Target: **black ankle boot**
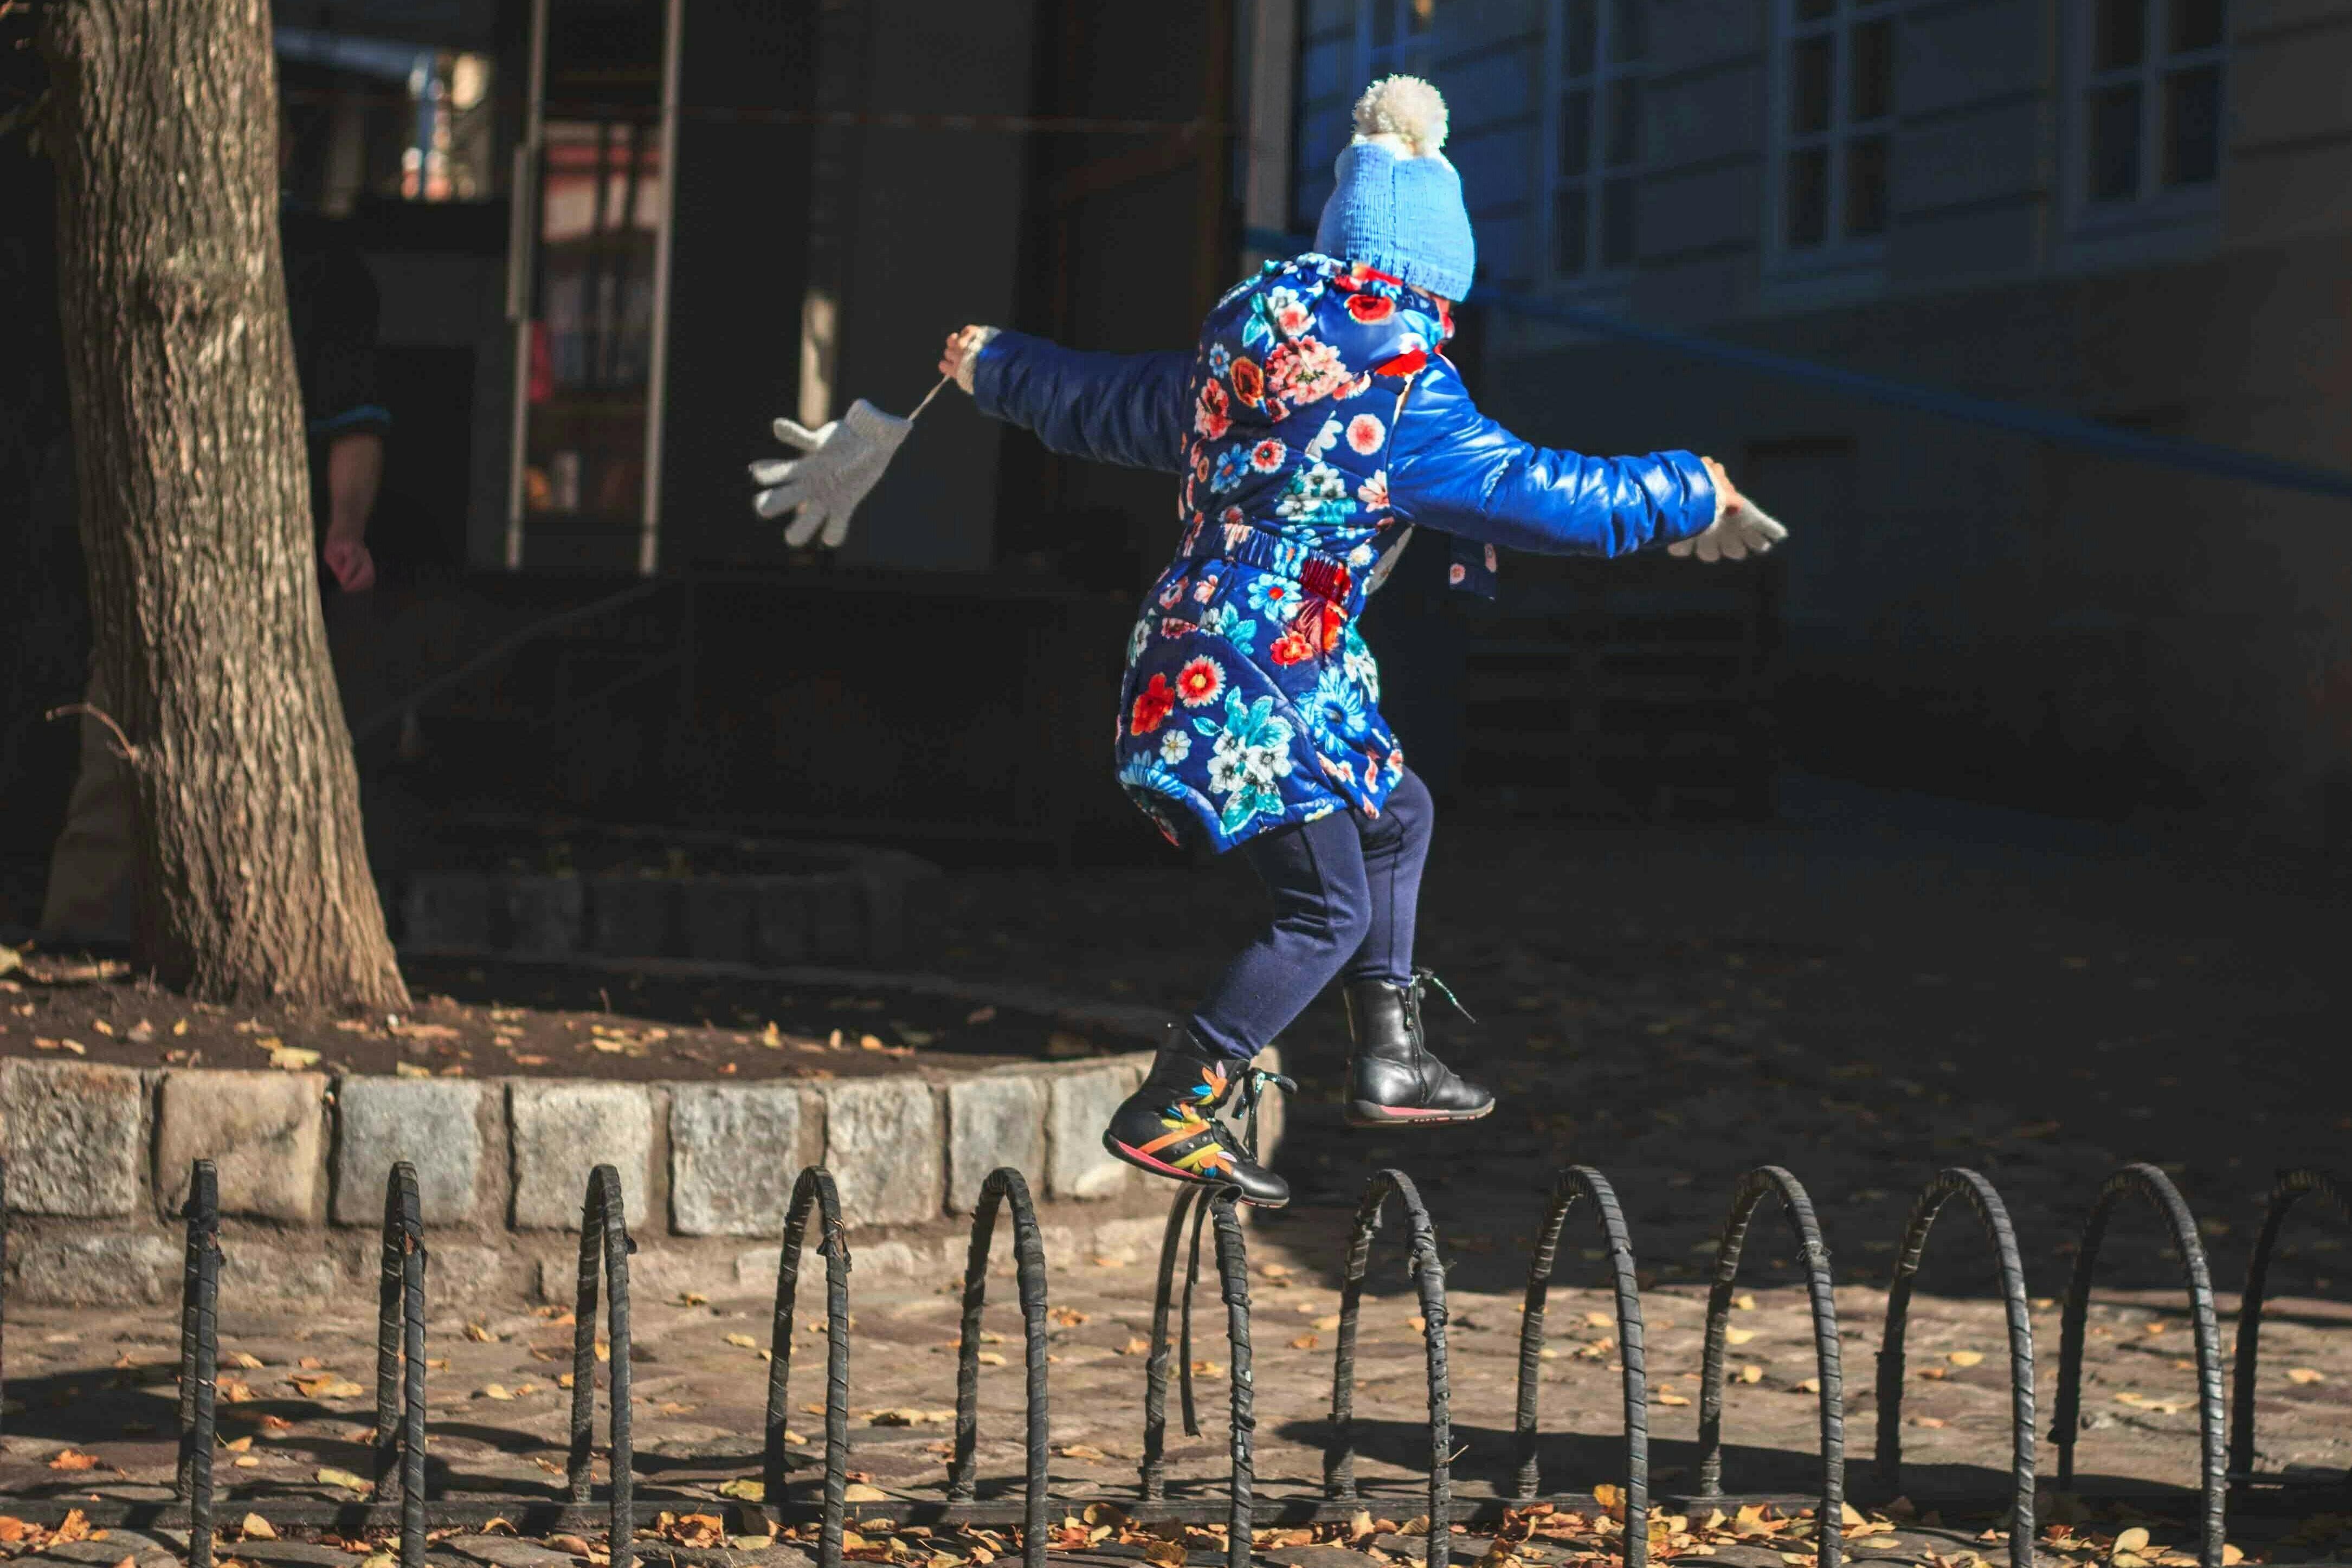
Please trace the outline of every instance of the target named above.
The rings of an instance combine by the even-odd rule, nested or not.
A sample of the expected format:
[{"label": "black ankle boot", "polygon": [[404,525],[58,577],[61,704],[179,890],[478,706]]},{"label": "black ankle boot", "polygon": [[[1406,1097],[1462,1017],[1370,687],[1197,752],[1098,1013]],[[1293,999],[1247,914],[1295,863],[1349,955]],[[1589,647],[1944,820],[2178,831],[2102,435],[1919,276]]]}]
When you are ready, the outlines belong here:
[{"label": "black ankle boot", "polygon": [[[1182,1181],[1236,1187],[1244,1201],[1266,1207],[1286,1205],[1290,1194],[1286,1181],[1255,1161],[1251,1149],[1216,1115],[1252,1069],[1206,1050],[1187,1031],[1178,1030],[1171,1046],[1160,1049],[1143,1084],[1117,1109],[1102,1137],[1105,1149],[1115,1157],[1153,1174]],[[1248,1089],[1253,1104],[1257,1085],[1251,1083]]]},{"label": "black ankle boot", "polygon": [[1483,1117],[1494,1108],[1493,1092],[1462,1079],[1426,1050],[1422,1014],[1422,990],[1433,977],[1420,970],[1409,986],[1374,980],[1349,982],[1345,993],[1354,1049],[1349,1064],[1346,1122],[1360,1126],[1468,1121]]}]

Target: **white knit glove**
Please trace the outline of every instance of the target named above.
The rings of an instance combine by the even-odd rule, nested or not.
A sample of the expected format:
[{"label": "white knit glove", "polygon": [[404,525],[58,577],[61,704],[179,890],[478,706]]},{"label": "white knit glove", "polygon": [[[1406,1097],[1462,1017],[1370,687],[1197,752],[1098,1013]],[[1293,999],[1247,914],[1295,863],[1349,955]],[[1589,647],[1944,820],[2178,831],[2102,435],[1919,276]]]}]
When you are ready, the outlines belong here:
[{"label": "white knit glove", "polygon": [[774,518],[791,510],[797,514],[783,534],[786,545],[802,549],[814,538],[826,549],[838,547],[845,538],[855,510],[877,482],[911,428],[911,421],[888,414],[862,399],[854,402],[843,417],[812,432],[792,419],[777,418],[772,426],[776,438],[809,455],[796,459],[755,462],[749,466],[752,479],[762,487],[754,497],[755,511],[763,518]]},{"label": "white knit glove", "polygon": [[1753,505],[1746,502],[1727,509],[1704,531],[1667,546],[1669,554],[1678,557],[1696,555],[1702,561],[1713,563],[1719,559],[1740,559],[1752,552],[1760,555],[1789,536],[1785,527]]}]

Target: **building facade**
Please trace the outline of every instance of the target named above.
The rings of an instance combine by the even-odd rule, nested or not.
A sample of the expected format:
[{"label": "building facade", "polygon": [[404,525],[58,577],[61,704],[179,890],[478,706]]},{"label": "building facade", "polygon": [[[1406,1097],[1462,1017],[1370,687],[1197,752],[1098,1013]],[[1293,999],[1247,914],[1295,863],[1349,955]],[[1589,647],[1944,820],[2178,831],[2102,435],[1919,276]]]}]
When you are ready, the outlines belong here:
[{"label": "building facade", "polygon": [[[2352,467],[2352,357],[2344,281],[2352,255],[2352,7],[2321,0],[1312,0],[1300,7],[1291,225],[1312,230],[1354,90],[1385,69],[1421,70],[1447,91],[1488,293],[1557,300],[1836,366],[2340,471]],[[1503,305],[1487,307],[1474,375],[1485,402],[1530,437],[1588,451],[1689,445],[1721,455],[1799,534],[1775,565],[1780,716],[1797,759],[1940,789],[2109,814],[2183,810],[2301,842],[2352,840],[2352,509],[2337,499],[2120,459],[1568,330]],[[1567,568],[1521,561],[1509,575],[1525,594]]]}]

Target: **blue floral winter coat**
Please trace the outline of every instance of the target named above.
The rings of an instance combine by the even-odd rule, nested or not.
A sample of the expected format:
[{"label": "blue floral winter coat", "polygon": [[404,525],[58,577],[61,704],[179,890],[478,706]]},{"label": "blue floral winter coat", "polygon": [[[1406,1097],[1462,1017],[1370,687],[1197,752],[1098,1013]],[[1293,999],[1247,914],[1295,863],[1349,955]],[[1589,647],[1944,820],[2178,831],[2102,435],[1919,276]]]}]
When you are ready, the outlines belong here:
[{"label": "blue floral winter coat", "polygon": [[1220,852],[1266,830],[1348,809],[1377,816],[1405,761],[1379,708],[1379,671],[1354,622],[1416,525],[1454,535],[1454,584],[1491,594],[1496,547],[1613,555],[1695,535],[1714,520],[1717,492],[1700,460],[1685,451],[1601,460],[1533,447],[1478,413],[1441,348],[1453,329],[1442,300],[1383,275],[1312,254],[1277,263],[1230,290],[1207,317],[1195,352],[1123,356],[1081,353],[1014,332],[992,337],[974,367],[974,397],[982,412],[1032,428],[1053,451],[1181,474],[1181,546],[1145,602],[1130,640],[1117,738],[1119,783],[1173,841],[1200,837]]}]

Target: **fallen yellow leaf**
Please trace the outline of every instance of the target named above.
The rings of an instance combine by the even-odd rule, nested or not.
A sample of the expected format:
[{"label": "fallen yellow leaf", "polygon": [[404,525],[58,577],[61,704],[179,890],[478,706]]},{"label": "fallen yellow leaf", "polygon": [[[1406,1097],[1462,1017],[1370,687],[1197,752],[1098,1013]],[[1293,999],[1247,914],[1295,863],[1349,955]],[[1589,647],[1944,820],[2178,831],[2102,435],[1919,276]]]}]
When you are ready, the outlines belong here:
[{"label": "fallen yellow leaf", "polygon": [[1947,1354],[1946,1359],[1950,1364],[1964,1368],[1979,1364],[1984,1359],[1982,1353],[1970,1350],[1956,1350]]},{"label": "fallen yellow leaf", "polygon": [[1727,1343],[1734,1346],[1744,1345],[1756,1338],[1756,1331],[1735,1327],[1727,1327],[1726,1332],[1726,1339]]},{"label": "fallen yellow leaf", "polygon": [[315,1474],[315,1479],[322,1484],[343,1488],[365,1495],[373,1490],[372,1484],[356,1474],[336,1468],[320,1468]]},{"label": "fallen yellow leaf", "polygon": [[241,1535],[247,1540],[276,1541],[278,1537],[273,1526],[264,1518],[257,1513],[248,1512],[244,1518],[240,1526]]},{"label": "fallen yellow leaf", "polygon": [[2291,1382],[2300,1385],[2308,1385],[2325,1381],[2325,1375],[2316,1369],[2308,1367],[2295,1367],[2288,1370],[2287,1376]]},{"label": "fallen yellow leaf", "polygon": [[757,1341],[751,1335],[740,1333],[730,1333],[723,1337],[728,1344],[740,1348],[755,1350],[759,1348]]},{"label": "fallen yellow leaf", "polygon": [[866,1483],[851,1483],[845,1489],[844,1494],[845,1500],[851,1502],[872,1502],[887,1500],[888,1494],[877,1487]]},{"label": "fallen yellow leaf", "polygon": [[2147,1546],[2150,1539],[2148,1531],[2141,1527],[2131,1527],[2119,1532],[2115,1539],[2112,1551],[2113,1554],[2141,1552]]},{"label": "fallen yellow leaf", "polygon": [[367,1392],[361,1385],[331,1371],[324,1371],[313,1374],[298,1375],[287,1380],[306,1396],[316,1399],[341,1399],[360,1397]]}]

